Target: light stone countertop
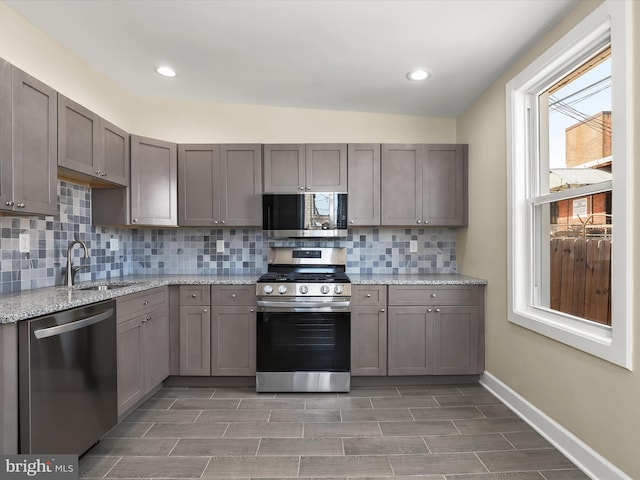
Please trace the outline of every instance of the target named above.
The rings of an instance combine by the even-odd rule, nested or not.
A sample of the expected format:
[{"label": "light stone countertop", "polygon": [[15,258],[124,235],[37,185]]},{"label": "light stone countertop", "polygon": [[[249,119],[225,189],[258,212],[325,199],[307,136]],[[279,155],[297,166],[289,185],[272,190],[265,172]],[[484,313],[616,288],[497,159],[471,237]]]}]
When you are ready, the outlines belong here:
[{"label": "light stone countertop", "polygon": [[[28,290],[20,292],[0,295],[0,324],[13,323],[60,311],[82,306],[157,287],[172,285],[213,285],[218,284],[235,285],[246,285],[255,284],[260,274],[246,275],[136,275],[80,283],[70,288],[59,286]],[[374,274],[370,275],[348,274],[353,285],[484,285],[488,281],[477,278],[453,274],[439,274],[423,275],[419,274],[397,275]],[[108,283],[121,283],[129,284],[123,287],[105,291],[81,290],[86,287]]]},{"label": "light stone countertop", "polygon": [[[224,284],[255,284],[260,275],[223,275],[219,276],[203,275],[134,275],[88,282],[82,282],[70,288],[63,286],[59,286],[28,290],[20,292],[0,295],[0,324],[11,323],[110,299],[129,294],[167,285]],[[88,286],[119,282],[132,284],[125,287],[102,291],[80,289]]]},{"label": "light stone countertop", "polygon": [[488,283],[486,280],[468,276],[455,274],[372,274],[368,275],[356,274],[348,274],[352,284],[357,285],[458,285],[484,285]]}]

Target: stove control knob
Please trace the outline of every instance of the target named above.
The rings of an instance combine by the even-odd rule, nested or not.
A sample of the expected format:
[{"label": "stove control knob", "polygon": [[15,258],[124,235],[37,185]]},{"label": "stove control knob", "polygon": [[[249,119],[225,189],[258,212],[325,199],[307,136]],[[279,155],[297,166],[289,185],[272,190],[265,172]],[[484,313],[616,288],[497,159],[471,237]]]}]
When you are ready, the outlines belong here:
[{"label": "stove control knob", "polygon": [[330,289],[329,286],[325,285],[323,285],[320,290],[322,294],[326,294],[329,293]]},{"label": "stove control knob", "polygon": [[271,294],[273,291],[273,287],[270,285],[265,285],[263,290],[265,294]]},{"label": "stove control knob", "polygon": [[299,292],[302,294],[307,294],[309,289],[307,285],[301,285],[299,288]]},{"label": "stove control knob", "polygon": [[336,285],[334,289],[334,292],[339,295],[343,293],[343,286],[341,285]]},{"label": "stove control knob", "polygon": [[285,294],[287,291],[287,287],[284,285],[280,285],[278,288],[278,292],[281,294]]}]

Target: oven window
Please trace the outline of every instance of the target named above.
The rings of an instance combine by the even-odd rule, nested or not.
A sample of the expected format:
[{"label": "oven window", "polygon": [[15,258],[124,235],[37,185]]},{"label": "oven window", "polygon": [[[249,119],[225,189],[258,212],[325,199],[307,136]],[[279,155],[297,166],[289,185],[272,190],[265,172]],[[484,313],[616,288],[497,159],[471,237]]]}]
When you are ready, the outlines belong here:
[{"label": "oven window", "polygon": [[318,371],[350,371],[350,313],[258,313],[257,338],[257,370],[267,372]]}]

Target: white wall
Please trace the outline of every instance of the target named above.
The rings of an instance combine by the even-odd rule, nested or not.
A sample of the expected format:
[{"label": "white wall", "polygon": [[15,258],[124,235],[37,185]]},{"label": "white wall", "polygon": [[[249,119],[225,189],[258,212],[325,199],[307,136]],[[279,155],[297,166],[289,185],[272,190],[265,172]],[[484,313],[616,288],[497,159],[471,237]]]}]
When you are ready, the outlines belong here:
[{"label": "white wall", "polygon": [[[509,386],[633,478],[640,478],[640,372],[640,327],[635,329],[635,372],[631,372],[512,324],[507,321],[507,263],[506,127],[505,85],[508,81],[599,5],[600,1],[582,1],[573,12],[547,34],[542,40],[478,98],[457,120],[457,141],[469,144],[469,228],[458,235],[458,258],[459,272],[488,279],[486,340],[487,370]],[[640,4],[634,3],[633,23],[635,28],[635,81],[634,102],[635,138],[640,139],[640,64],[637,57],[640,50]],[[634,215],[635,251],[640,252],[640,219]],[[635,150],[636,185],[640,185],[640,172],[637,146]],[[640,262],[635,261],[634,282],[640,286]],[[635,298],[635,315],[640,311],[640,300]]]}]

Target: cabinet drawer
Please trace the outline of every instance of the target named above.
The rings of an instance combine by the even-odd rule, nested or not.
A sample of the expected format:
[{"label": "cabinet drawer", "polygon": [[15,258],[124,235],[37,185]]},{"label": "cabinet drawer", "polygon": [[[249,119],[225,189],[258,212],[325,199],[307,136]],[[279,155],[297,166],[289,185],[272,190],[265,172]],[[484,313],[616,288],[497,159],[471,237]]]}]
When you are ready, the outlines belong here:
[{"label": "cabinet drawer", "polygon": [[211,287],[208,285],[183,285],[179,287],[180,299],[180,306],[199,305],[210,305],[210,297]]},{"label": "cabinet drawer", "polygon": [[242,305],[255,306],[256,302],[256,289],[255,285],[213,285],[211,291],[212,305]]},{"label": "cabinet drawer", "polygon": [[431,285],[427,286],[423,285],[407,286],[391,285],[389,288],[389,305],[476,305],[478,302],[478,287],[473,285],[447,285],[437,286]]},{"label": "cabinet drawer", "polygon": [[167,287],[159,287],[153,289],[141,292],[130,294],[116,299],[117,315],[117,323],[121,323],[126,320],[134,316],[144,312],[148,312],[167,305]]},{"label": "cabinet drawer", "polygon": [[385,306],[387,302],[387,287],[384,285],[352,285],[352,294],[351,301],[353,305],[362,306],[372,305],[373,306]]}]

